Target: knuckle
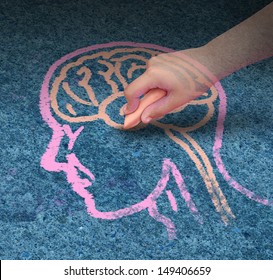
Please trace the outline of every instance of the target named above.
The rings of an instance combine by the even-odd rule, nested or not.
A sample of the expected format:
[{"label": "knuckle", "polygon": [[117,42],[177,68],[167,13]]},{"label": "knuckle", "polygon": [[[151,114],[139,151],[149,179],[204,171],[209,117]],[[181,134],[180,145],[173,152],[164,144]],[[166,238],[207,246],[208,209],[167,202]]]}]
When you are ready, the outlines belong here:
[{"label": "knuckle", "polygon": [[150,78],[153,77],[155,77],[157,74],[158,70],[156,66],[149,66],[151,67],[147,68],[146,73]]},{"label": "knuckle", "polygon": [[147,66],[150,67],[156,63],[157,63],[157,59],[158,60],[156,56],[154,56],[150,58],[147,63]]}]

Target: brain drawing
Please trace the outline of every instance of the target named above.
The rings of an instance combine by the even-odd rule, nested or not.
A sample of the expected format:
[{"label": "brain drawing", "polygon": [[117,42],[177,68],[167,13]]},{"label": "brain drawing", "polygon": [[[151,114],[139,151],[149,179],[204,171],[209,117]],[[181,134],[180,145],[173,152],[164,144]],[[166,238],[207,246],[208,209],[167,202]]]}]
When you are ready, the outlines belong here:
[{"label": "brain drawing", "polygon": [[[169,206],[172,212],[178,212],[179,201],[187,211],[186,215],[192,217],[198,223],[204,223],[202,212],[198,209],[203,206],[194,202],[194,193],[186,183],[187,176],[195,176],[201,187],[206,190],[210,198],[209,203],[213,205],[221,220],[226,224],[235,217],[220,187],[213,168],[211,157],[215,160],[216,166],[230,186],[249,198],[266,205],[272,204],[267,199],[263,199],[239,184],[228,174],[220,155],[226,110],[226,96],[221,84],[217,83],[199,98],[180,108],[163,118],[147,126],[141,125],[130,131],[123,131],[123,107],[126,102],[123,91],[128,84],[145,71],[147,61],[153,56],[173,50],[154,45],[125,42],[118,42],[100,45],[96,45],[78,50],[61,58],[51,66],[44,80],[40,95],[40,109],[43,118],[52,131],[51,139],[41,159],[41,166],[49,172],[62,172],[75,193],[83,199],[88,213],[94,218],[110,220],[117,219],[144,211],[166,228],[169,239],[176,238],[176,226],[170,213],[163,209]],[[204,83],[209,83],[212,74],[201,65],[185,56],[183,60],[187,74]],[[206,150],[203,145],[199,133],[215,121],[216,131],[210,132],[211,137],[206,139]]]}]

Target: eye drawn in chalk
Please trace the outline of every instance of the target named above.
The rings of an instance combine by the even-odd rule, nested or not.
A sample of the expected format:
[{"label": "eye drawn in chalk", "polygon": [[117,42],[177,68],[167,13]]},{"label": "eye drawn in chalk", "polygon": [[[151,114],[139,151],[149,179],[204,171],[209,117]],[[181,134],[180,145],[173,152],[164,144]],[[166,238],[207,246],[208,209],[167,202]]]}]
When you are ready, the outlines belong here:
[{"label": "eye drawn in chalk", "polygon": [[[161,158],[157,180],[152,183],[147,179],[151,186],[143,186],[139,200],[125,206],[117,205],[115,209],[103,211],[99,205],[98,188],[104,188],[106,183],[102,180],[98,180],[95,171],[102,174],[105,163],[98,166],[93,164],[82,158],[80,138],[85,132],[90,138],[91,153],[95,158],[99,143],[99,135],[92,136],[92,130],[91,125],[107,127],[100,130],[102,134],[105,129],[125,133],[122,128],[124,99],[123,90],[133,79],[134,75],[138,75],[145,71],[147,60],[153,56],[172,50],[149,44],[125,43],[120,42],[93,46],[78,50],[63,57],[51,66],[44,80],[40,95],[40,108],[43,119],[48,124],[52,131],[51,139],[41,160],[41,167],[50,172],[64,172],[67,181],[72,187],[73,191],[83,198],[88,212],[92,217],[111,220],[117,219],[143,211],[147,211],[150,216],[165,226],[170,240],[176,237],[176,227],[172,219],[159,212],[158,202],[162,196],[166,196],[173,211],[178,212],[179,205],[175,194],[179,193],[189,211],[197,222],[203,223],[203,218],[186,185],[180,168],[171,158],[167,158],[164,153],[156,156]],[[203,148],[194,137],[194,132],[207,125],[218,109],[218,117],[215,137],[212,152],[218,169],[223,175],[228,184],[249,198],[265,205],[272,205],[270,201],[262,198],[240,185],[229,175],[223,163],[220,155],[226,110],[226,96],[219,82],[199,98],[176,110],[173,115],[182,113],[191,108],[206,107],[205,113],[192,124],[182,124],[168,121],[167,117],[150,124],[163,133],[174,148],[187,156],[183,159],[192,163],[196,173],[200,178],[210,197],[216,211],[225,224],[235,217],[217,180],[211,161]],[[193,75],[202,83],[209,83],[210,74],[195,62],[186,56],[181,58],[188,75]],[[63,160],[58,159],[61,144],[64,139],[68,139],[67,150]],[[108,181],[108,185],[115,184],[118,176],[115,170],[115,166],[110,166],[109,170],[113,170],[112,179]],[[172,176],[177,187],[176,191],[168,188],[168,182]],[[135,184],[129,179],[120,179],[119,184],[126,184],[131,191],[130,185]],[[142,153],[138,151],[133,153],[135,160],[141,161]],[[104,141],[105,151],[113,144]],[[135,130],[142,130],[145,125],[140,125]],[[113,134],[120,137],[125,134]],[[140,146],[146,145],[140,140]],[[147,188],[149,193],[142,191]],[[216,99],[219,104],[216,109]]]}]

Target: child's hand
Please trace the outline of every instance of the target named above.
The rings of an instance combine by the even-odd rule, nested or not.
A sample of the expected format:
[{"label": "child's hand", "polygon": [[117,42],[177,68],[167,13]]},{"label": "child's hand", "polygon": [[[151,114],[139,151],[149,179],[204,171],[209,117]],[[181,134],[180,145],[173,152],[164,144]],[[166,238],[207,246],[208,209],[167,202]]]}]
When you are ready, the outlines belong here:
[{"label": "child's hand", "polygon": [[[159,88],[166,91],[166,96],[155,102],[146,108],[143,112],[141,118],[142,122],[147,123],[153,119],[157,119],[196,98],[205,92],[212,84],[221,79],[245,66],[273,56],[273,3],[271,3],[261,10],[241,23],[212,40],[203,47],[166,54],[162,54],[152,58],[148,62],[146,72],[141,76],[130,84],[125,90],[125,96],[128,102],[125,114],[133,113],[138,106],[140,96],[148,92],[150,89]],[[189,72],[183,59],[184,54],[195,61],[203,66],[206,72],[209,71],[210,80],[208,84],[203,82],[202,73],[197,77],[190,71]]]},{"label": "child's hand", "polygon": [[141,115],[141,121],[144,123],[148,123],[152,120],[158,119],[196,98],[204,93],[208,89],[210,85],[206,84],[202,84],[200,77],[199,78],[187,69],[185,61],[182,59],[181,54],[186,53],[187,56],[192,56],[198,52],[202,52],[202,48],[163,54],[153,57],[148,62],[146,72],[135,80],[126,88],[124,93],[128,103],[124,114],[129,114],[135,111],[139,104],[139,99],[141,95],[146,94],[150,89],[159,88],[166,92],[166,96],[155,102],[146,108]]}]

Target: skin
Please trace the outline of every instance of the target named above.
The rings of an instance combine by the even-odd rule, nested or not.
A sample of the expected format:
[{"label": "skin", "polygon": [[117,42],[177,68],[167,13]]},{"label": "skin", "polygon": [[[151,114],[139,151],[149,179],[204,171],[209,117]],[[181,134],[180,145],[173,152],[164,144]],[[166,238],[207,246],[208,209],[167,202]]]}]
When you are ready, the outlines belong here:
[{"label": "skin", "polygon": [[124,129],[129,129],[137,125],[141,122],[141,117],[142,113],[145,109],[147,107],[151,104],[155,102],[166,95],[165,91],[158,89],[153,89],[144,95],[144,96],[140,101],[139,105],[137,109],[137,110],[132,113],[125,116],[124,125]]},{"label": "skin", "polygon": [[[202,95],[205,92],[216,82],[246,66],[273,56],[273,1],[257,13],[211,41],[202,47],[163,54],[153,57],[148,61],[145,73],[135,80],[125,88],[124,94],[128,102],[124,112],[127,115],[133,113],[138,108],[140,101],[140,97],[152,89],[158,88],[165,91],[166,95],[157,101],[146,107],[141,116],[141,121],[146,124],[154,120],[158,119]],[[185,55],[198,62],[208,69],[214,76],[209,83],[203,84],[202,80],[197,81],[194,76],[187,72],[184,66],[183,58]]]}]

